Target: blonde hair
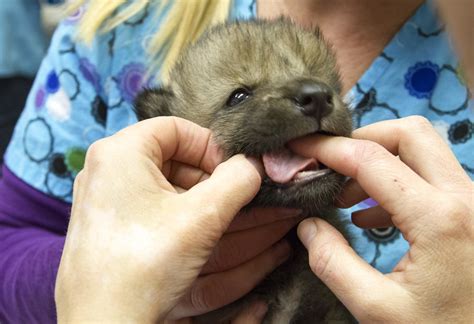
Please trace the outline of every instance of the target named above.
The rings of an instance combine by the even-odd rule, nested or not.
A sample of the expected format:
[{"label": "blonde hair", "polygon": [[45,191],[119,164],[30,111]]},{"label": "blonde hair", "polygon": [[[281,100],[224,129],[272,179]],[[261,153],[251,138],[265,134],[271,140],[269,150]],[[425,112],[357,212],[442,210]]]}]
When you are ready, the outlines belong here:
[{"label": "blonde hair", "polygon": [[[156,34],[152,36],[147,49],[148,55],[155,63],[151,65],[151,70],[161,66],[161,77],[162,81],[167,81],[169,72],[176,61],[179,54],[184,48],[199,38],[208,27],[226,20],[228,16],[232,0],[175,0],[163,24]],[[90,44],[97,32],[109,32],[144,9],[148,5],[157,0],[88,0],[86,9],[78,28],[78,39]],[[156,12],[157,18],[170,4],[170,0],[161,0]],[[68,10],[72,12],[76,10],[87,1],[85,0],[74,0]],[[117,10],[121,5],[125,5],[122,10]]]}]

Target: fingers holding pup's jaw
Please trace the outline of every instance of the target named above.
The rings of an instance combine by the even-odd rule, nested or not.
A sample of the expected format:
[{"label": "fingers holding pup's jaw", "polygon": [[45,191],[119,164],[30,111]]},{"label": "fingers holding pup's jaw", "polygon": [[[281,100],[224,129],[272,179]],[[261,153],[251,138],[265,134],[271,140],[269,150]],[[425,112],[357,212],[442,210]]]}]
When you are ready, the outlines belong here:
[{"label": "fingers holding pup's jaw", "polygon": [[213,251],[208,261],[200,274],[206,274],[224,271],[230,269],[246,262],[269,249],[277,242],[281,240],[288,232],[292,228],[301,220],[298,218],[292,218],[280,221],[265,225],[227,234],[223,236]]},{"label": "fingers holding pup's jaw", "polygon": [[289,243],[285,241],[281,241],[271,248],[245,263],[228,271],[212,274],[198,278],[189,291],[168,316],[168,318],[179,318],[200,315],[224,306],[240,298],[249,292],[272,271],[286,260],[290,254],[290,247]]},{"label": "fingers holding pup's jaw", "polygon": [[425,227],[426,222],[418,219],[411,219],[411,223],[407,227],[407,220],[401,215],[407,215],[406,208],[410,208],[415,205],[423,209],[432,205],[431,197],[426,197],[425,192],[434,190],[432,186],[419,176],[399,159],[377,143],[370,141],[339,137],[317,136],[311,136],[292,143],[292,148],[296,153],[306,156],[312,156],[334,170],[354,179],[367,194],[375,200],[394,217],[393,222],[398,226],[405,227],[399,229],[409,231],[413,228],[413,222]]},{"label": "fingers holding pup's jaw", "polygon": [[260,208],[256,207],[245,211],[241,211],[234,219],[230,225],[227,231],[228,233],[233,232],[240,231],[259,226],[265,225],[286,219],[300,217],[302,211],[298,209],[282,208],[271,208],[273,207]]},{"label": "fingers holding pup's jaw", "polygon": [[369,125],[361,128],[354,131],[352,136],[356,139],[368,139],[381,145],[394,155],[399,156],[401,160],[425,180],[434,186],[442,190],[458,192],[465,190],[466,185],[471,181],[462,168],[455,156],[445,141],[441,137],[426,118],[421,116],[411,116],[402,119],[385,121]]}]

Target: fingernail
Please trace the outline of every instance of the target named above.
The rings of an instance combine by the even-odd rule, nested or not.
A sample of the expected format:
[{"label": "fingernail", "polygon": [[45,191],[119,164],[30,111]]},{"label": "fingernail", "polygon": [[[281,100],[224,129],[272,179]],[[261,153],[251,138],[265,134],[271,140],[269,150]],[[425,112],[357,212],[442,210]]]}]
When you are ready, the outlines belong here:
[{"label": "fingernail", "polygon": [[246,158],[250,163],[254,165],[254,166],[257,170],[262,178],[265,174],[265,171],[262,163],[260,160],[260,159],[250,156],[246,156]]},{"label": "fingernail", "polygon": [[253,312],[254,313],[256,317],[260,319],[264,317],[268,310],[268,306],[265,302],[261,301],[255,303],[254,305]]},{"label": "fingernail", "polygon": [[314,219],[307,219],[302,222],[299,225],[297,230],[298,236],[305,247],[308,248],[315,237],[316,236],[317,228]]}]

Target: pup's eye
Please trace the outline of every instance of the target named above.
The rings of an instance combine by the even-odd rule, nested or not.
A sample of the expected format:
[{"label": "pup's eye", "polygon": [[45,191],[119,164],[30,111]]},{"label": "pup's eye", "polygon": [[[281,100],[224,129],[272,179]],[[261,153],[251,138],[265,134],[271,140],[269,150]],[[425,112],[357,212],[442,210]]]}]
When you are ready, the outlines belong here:
[{"label": "pup's eye", "polygon": [[242,102],[248,98],[251,94],[247,89],[243,88],[239,88],[235,90],[234,90],[230,96],[229,97],[226,104],[228,107],[232,107]]}]

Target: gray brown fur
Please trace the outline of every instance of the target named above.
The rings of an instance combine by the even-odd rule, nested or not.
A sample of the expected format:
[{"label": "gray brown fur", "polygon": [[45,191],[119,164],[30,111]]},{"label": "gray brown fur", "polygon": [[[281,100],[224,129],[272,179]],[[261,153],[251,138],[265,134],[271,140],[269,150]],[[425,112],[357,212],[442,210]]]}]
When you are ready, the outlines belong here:
[{"label": "gray brown fur", "polygon": [[[240,153],[258,157],[265,153],[283,147],[289,140],[319,131],[349,137],[351,130],[351,114],[339,95],[341,87],[333,54],[318,31],[305,31],[282,19],[277,21],[257,21],[230,23],[213,28],[184,52],[171,72],[169,85],[163,88],[146,90],[136,99],[136,109],[139,119],[170,115],[181,117],[209,128],[215,133],[217,141],[229,156]],[[294,239],[295,251],[291,259],[275,271],[258,287],[248,295],[228,306],[195,319],[203,323],[225,323],[247,303],[257,298],[266,300],[269,304],[269,310],[264,323],[313,323],[339,321],[350,322],[352,318],[345,308],[323,284],[316,278],[309,268],[306,250]],[[306,215],[321,215],[343,232],[344,226],[331,206],[345,179],[339,174],[331,173],[310,183],[288,186],[273,183],[269,178],[264,180],[260,191],[250,206],[272,206],[303,208]],[[326,85],[332,94],[332,110],[327,116],[315,118],[306,115],[295,109],[294,94],[301,84],[312,82]],[[233,107],[227,107],[228,96],[237,88],[247,88],[252,95],[246,100]]]}]

